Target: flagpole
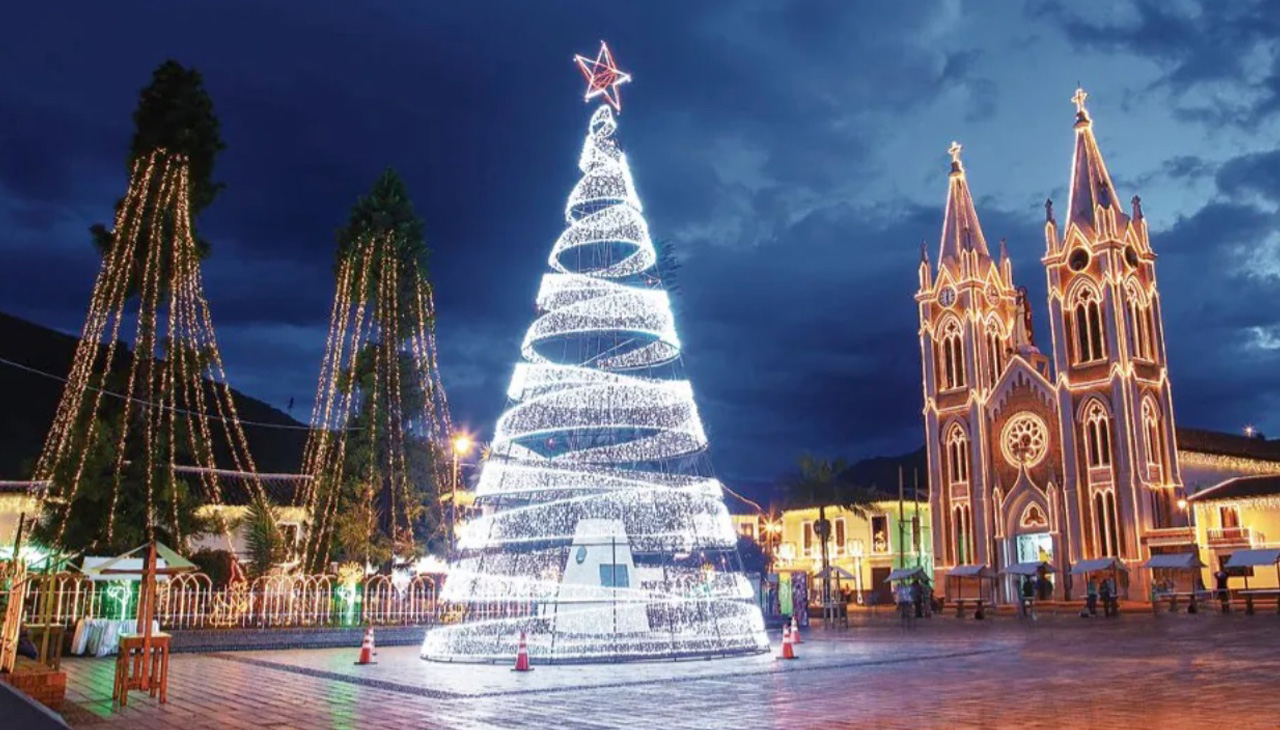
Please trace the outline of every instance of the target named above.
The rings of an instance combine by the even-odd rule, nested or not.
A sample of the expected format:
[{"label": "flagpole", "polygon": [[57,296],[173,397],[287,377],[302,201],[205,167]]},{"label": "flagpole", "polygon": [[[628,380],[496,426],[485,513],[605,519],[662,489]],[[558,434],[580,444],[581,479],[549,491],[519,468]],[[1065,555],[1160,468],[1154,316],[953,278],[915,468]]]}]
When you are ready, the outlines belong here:
[{"label": "flagpole", "polygon": [[916,555],[917,568],[922,567],[922,529],[923,527],[920,514],[920,509],[918,467],[913,469],[913,495],[914,505],[913,510],[914,520],[913,524],[914,530],[913,536]]},{"label": "flagpole", "polygon": [[903,468],[900,464],[899,468],[898,491],[898,531],[899,535],[898,546],[899,559],[898,568],[905,568],[904,541],[904,479]]}]

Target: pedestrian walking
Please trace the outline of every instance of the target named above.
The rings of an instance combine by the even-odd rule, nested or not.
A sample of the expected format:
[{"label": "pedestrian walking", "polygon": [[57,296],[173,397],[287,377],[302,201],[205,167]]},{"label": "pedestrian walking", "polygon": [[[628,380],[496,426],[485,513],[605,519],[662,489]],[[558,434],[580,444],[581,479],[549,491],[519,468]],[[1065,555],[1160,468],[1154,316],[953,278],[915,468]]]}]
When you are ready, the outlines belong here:
[{"label": "pedestrian walking", "polygon": [[1087,582],[1086,591],[1086,609],[1088,617],[1096,617],[1098,598],[1098,585],[1096,579],[1091,577]]}]

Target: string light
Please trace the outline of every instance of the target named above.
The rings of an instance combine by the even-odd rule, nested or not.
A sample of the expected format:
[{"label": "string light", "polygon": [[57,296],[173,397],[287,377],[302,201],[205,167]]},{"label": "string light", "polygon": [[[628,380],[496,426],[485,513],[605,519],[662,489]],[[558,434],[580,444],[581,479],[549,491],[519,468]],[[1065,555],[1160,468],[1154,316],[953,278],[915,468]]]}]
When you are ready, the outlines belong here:
[{"label": "string light", "polygon": [[[952,143],[950,185],[936,278],[926,255],[921,257],[918,294],[927,435],[933,445],[957,423],[966,430],[965,464],[971,453],[978,467],[967,471],[979,481],[957,480],[954,490],[934,490],[933,512],[938,545],[955,544],[963,537],[947,517],[946,502],[962,502],[985,489],[997,494],[992,517],[978,523],[1001,538],[1000,522],[1007,518],[996,487],[981,482],[993,473],[989,434],[1005,408],[1013,412],[998,441],[1006,464],[1033,466],[1051,453],[1063,455],[1061,479],[1087,493],[1084,506],[1072,499],[1064,503],[1073,524],[1099,519],[1091,506],[1093,494],[1118,494],[1118,474],[1130,473],[1126,503],[1139,513],[1118,516],[1132,523],[1125,532],[1140,552],[1148,537],[1138,527],[1156,489],[1177,499],[1183,492],[1178,465],[1194,464],[1201,456],[1177,451],[1161,320],[1148,230],[1135,197],[1133,218],[1122,212],[1094,134],[1081,88],[1072,99],[1076,109],[1076,140],[1065,226],[1061,239],[1051,202],[1046,202],[1045,256],[1056,379],[1051,381],[1042,355],[1005,342],[1019,313],[1007,255],[997,271],[991,264],[968,187],[958,144]],[[1092,290],[1105,326],[1103,356],[1088,364],[1070,356],[1073,297],[1082,283]],[[1094,403],[1105,403],[1108,452],[1129,460],[1129,469],[1116,461],[1080,474],[1074,463],[1086,444],[1083,409]],[[945,392],[935,384],[953,351],[942,346],[944,326],[954,322],[961,342],[959,371],[977,376],[963,388]],[[1023,369],[1011,376],[1002,360],[982,343],[993,330],[982,325],[993,320],[1004,349],[1023,358]],[[1050,476],[1050,489],[1031,490],[1032,501],[1054,522],[1059,520]],[[1052,436],[1041,416],[1018,408],[1028,386],[1036,410],[1059,419]],[[929,448],[929,466],[934,481],[945,484],[947,470],[937,448]],[[1098,545],[1087,551],[1076,534],[1063,558],[1068,561],[1099,551]],[[1128,322],[1140,312],[1151,324],[1130,336]],[[1083,266],[1070,264],[1080,249],[1090,253]],[[988,414],[970,422],[968,412]],[[1204,456],[1210,463],[1233,463]]]},{"label": "string light", "polygon": [[[406,558],[415,552],[414,523],[423,501],[416,496],[409,452],[417,446],[429,450],[432,485],[449,484],[447,437],[452,432],[447,401],[436,362],[434,331],[435,314],[431,286],[419,261],[400,255],[401,240],[391,234],[363,233],[339,259],[335,296],[312,416],[312,432],[304,452],[304,472],[313,477],[311,487],[299,495],[299,504],[309,512],[311,526],[304,548],[306,564],[313,570],[322,570],[328,564],[341,502],[339,495],[345,480],[359,479],[364,505],[385,505],[381,510],[368,509],[362,539],[374,544],[381,536],[390,540],[395,555]],[[347,454],[354,439],[378,445],[375,458],[364,464],[362,474],[346,474]],[[355,374],[359,367],[370,367],[368,385]],[[406,389],[412,387],[417,395],[411,408],[406,407]],[[362,433],[350,428],[361,417],[368,419]]]},{"label": "string light", "polygon": [[[109,543],[114,537],[125,470],[135,463],[127,458],[133,445],[142,445],[146,536],[154,539],[157,522],[167,521],[171,540],[183,541],[179,510],[179,473],[195,475],[203,498],[212,505],[222,504],[221,477],[229,472],[216,467],[214,441],[232,458],[236,477],[246,481],[252,494],[264,494],[229,389],[204,294],[197,248],[191,227],[189,164],[186,158],[158,149],[134,162],[127,192],[116,214],[112,247],[106,253],[93,288],[86,320],[55,416],[35,470],[35,480],[50,483],[42,507],[53,516],[55,542],[62,542],[71,515],[80,509],[96,509],[80,499],[89,459],[97,450],[104,392],[121,398],[120,430],[113,441],[116,453],[109,477],[111,488],[102,538]],[[134,321],[133,354],[122,394],[106,387],[125,321]],[[185,445],[195,465],[178,465],[178,443],[185,433]],[[222,436],[214,436],[209,420],[219,420]],[[168,515],[157,514],[161,500],[169,502]],[[185,429],[178,425],[177,414],[184,415]]]},{"label": "string light", "polygon": [[658,261],[625,158],[614,138],[618,125],[609,106],[601,106],[592,115],[579,166],[583,176],[568,198],[565,232],[554,243],[537,300],[539,313],[526,334],[508,389],[509,406],[500,417],[474,495],[479,514],[463,525],[440,599],[463,609],[463,622],[428,631],[421,653],[425,659],[486,661],[510,658],[522,631],[527,633],[530,656],[546,661],[610,661],[620,659],[719,655],[767,650],[762,618],[736,553],[736,533],[723,500],[723,487],[710,473],[707,439],[689,383],[681,374],[679,342],[667,293],[653,269]]}]

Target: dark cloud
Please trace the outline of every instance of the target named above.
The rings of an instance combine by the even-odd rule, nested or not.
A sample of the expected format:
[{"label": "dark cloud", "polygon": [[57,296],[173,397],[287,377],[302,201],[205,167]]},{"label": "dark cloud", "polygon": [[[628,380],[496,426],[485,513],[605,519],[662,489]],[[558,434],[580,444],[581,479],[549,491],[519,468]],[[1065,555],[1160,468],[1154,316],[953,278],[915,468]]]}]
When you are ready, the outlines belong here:
[{"label": "dark cloud", "polygon": [[1155,61],[1161,69],[1160,84],[1182,100],[1179,113],[1186,118],[1225,124],[1255,125],[1280,110],[1280,52],[1274,40],[1280,35],[1280,16],[1271,0],[1245,0],[1172,3],[1161,0],[1130,0],[1126,2],[1081,3],[1057,1],[1033,5],[1034,16],[1056,22],[1071,43],[1081,48],[1130,53]]},{"label": "dark cloud", "polygon": [[[512,0],[471,4],[314,0],[302,6],[233,0],[23,4],[5,18],[14,32],[1,48],[0,110],[0,309],[76,332],[97,267],[86,227],[107,219],[123,188],[133,106],[154,65],[169,56],[202,69],[228,144],[214,175],[228,186],[200,223],[215,248],[203,271],[230,376],[237,385],[303,417],[309,412],[332,293],[333,236],[354,201],[389,164],[401,170],[425,224],[437,301],[440,359],[456,420],[484,435],[499,413],[550,246],[562,229],[564,200],[574,181],[587,110],[569,57],[607,37],[636,81],[624,89],[620,131],[655,238],[671,241],[683,263],[676,318],[718,468],[736,482],[757,486],[790,467],[801,450],[853,458],[916,449],[922,435],[915,292],[920,239],[935,257],[946,184],[943,149],[953,133],[1015,137],[1044,114],[1070,119],[1064,110],[1043,111],[1040,74],[1063,59],[1044,56],[1049,31],[1008,12],[935,1],[876,5],[841,2],[638,3],[563,7]],[[1275,216],[1266,202],[1280,190],[1275,152],[1242,146],[1226,161],[1188,139],[1141,138],[1169,155],[1139,169],[1120,153],[1107,157],[1126,190],[1142,188],[1153,228],[1179,414],[1187,425],[1229,427],[1277,412],[1277,344]],[[1157,89],[1115,89],[1116,100],[1172,92],[1184,107],[1261,119],[1274,100],[1275,70],[1240,59],[1263,58],[1276,21],[1257,3],[1218,3],[1192,16],[1146,1],[1130,13],[1098,14],[1052,6],[1044,12],[1083,60],[1122,51],[1157,61],[1162,80]],[[1046,343],[1041,201],[1050,193],[1065,205],[1066,126],[1043,159],[986,143],[975,189],[987,240],[1008,237],[1017,283],[1029,286],[1042,343]],[[1200,185],[1217,195],[1180,210],[1163,210],[1160,201]],[[1108,125],[1167,118],[1169,110],[1135,102]],[[1109,78],[1146,66],[1133,60],[1107,64]],[[1201,106],[1183,89],[1218,89]]]},{"label": "dark cloud", "polygon": [[1267,152],[1250,154],[1234,158],[1222,166],[1216,174],[1216,183],[1221,192],[1230,196],[1256,195],[1272,202],[1280,202],[1280,149]]}]

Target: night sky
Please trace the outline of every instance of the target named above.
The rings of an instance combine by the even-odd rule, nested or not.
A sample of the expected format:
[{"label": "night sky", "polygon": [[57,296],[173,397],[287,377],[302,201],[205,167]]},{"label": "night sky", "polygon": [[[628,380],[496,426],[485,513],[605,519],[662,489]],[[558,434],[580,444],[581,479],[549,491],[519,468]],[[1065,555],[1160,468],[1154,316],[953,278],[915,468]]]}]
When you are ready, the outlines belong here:
[{"label": "night sky", "polygon": [[158,63],[170,57],[203,71],[227,144],[214,174],[227,188],[200,221],[214,252],[205,267],[206,286],[233,386],[308,418],[331,304],[334,232],[383,168],[394,165],[407,181],[431,246],[442,366],[456,421],[486,436],[497,415],[551,245],[559,234],[589,114],[573,53],[593,55],[603,37],[635,80],[624,88],[620,132],[655,239],[671,239],[682,263],[676,321],[721,478],[754,492],[791,466],[801,450],[854,459],[915,449],[922,439],[915,287],[921,240],[936,258],[951,139],[960,140],[986,238],[1007,238],[1018,284],[1030,287],[1041,343],[1046,348],[1042,221],[1046,196],[1066,206],[1076,82],[1086,87],[1097,136],[1122,199],[1141,194],[1156,250],[1178,424],[1237,431],[1246,424],[1280,434],[1280,134],[1280,9],[1266,0],[1020,3],[807,1],[661,2],[303,0],[70,1],[8,4],[0,33],[0,310],[78,334],[99,262],[86,229],[109,218],[126,182],[125,163],[137,95]]}]

